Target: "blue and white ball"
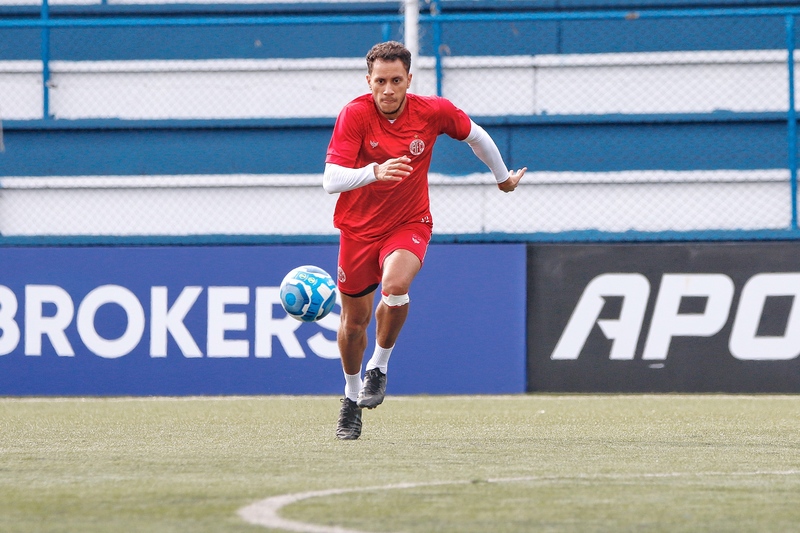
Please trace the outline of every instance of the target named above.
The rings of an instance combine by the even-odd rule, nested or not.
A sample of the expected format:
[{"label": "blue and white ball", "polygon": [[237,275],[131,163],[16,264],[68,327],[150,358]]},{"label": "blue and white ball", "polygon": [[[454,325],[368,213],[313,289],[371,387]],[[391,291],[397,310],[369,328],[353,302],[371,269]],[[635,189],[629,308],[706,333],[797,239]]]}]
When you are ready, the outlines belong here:
[{"label": "blue and white ball", "polygon": [[318,321],[328,315],[335,305],[337,298],[337,292],[336,283],[326,271],[318,267],[310,265],[305,265],[294,269],[287,274],[280,285],[280,298],[282,306],[289,316],[301,321],[308,322]]}]

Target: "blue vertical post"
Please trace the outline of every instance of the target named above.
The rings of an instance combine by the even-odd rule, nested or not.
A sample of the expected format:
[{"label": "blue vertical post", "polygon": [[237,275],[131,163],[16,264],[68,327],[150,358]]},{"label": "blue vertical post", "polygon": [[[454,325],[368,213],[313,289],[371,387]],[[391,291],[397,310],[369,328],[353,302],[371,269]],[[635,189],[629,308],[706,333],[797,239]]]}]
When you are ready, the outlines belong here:
[{"label": "blue vertical post", "polygon": [[391,40],[391,27],[389,23],[384,23],[382,26],[382,41],[385,42]]},{"label": "blue vertical post", "polygon": [[51,118],[50,112],[49,91],[50,72],[49,69],[50,43],[50,29],[47,23],[49,19],[49,9],[48,0],[42,0],[41,13],[41,19],[43,23],[41,34],[41,49],[42,71],[43,95],[43,119],[47,119]]},{"label": "blue vertical post", "polygon": [[786,25],[787,62],[788,70],[788,88],[789,98],[787,138],[788,136],[788,162],[790,174],[791,194],[791,230],[798,230],[797,189],[797,121],[795,103],[794,70],[794,53],[795,49],[794,34],[794,15],[787,15],[785,19]]},{"label": "blue vertical post", "polygon": [[431,5],[430,9],[433,20],[432,26],[433,28],[433,49],[435,60],[436,94],[439,96],[443,96],[442,85],[443,73],[442,66],[441,43],[441,22],[439,22],[437,17],[440,13],[440,9],[439,0],[431,0]]}]

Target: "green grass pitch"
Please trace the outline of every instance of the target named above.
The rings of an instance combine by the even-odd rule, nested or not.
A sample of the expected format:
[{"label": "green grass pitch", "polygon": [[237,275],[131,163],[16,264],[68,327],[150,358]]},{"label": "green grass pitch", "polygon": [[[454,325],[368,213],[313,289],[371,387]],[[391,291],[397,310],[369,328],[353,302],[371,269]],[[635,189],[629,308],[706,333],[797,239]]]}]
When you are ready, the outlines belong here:
[{"label": "green grass pitch", "polygon": [[[339,442],[333,435],[340,402],[334,397],[277,397],[0,399],[0,532],[252,532],[270,529],[244,521],[239,510],[278,495],[300,495],[276,512],[302,531],[512,532],[543,531],[800,531],[800,395],[543,395],[512,396],[390,396],[377,410],[364,412],[364,431],[361,440]],[[311,491],[330,491],[314,498]]]}]

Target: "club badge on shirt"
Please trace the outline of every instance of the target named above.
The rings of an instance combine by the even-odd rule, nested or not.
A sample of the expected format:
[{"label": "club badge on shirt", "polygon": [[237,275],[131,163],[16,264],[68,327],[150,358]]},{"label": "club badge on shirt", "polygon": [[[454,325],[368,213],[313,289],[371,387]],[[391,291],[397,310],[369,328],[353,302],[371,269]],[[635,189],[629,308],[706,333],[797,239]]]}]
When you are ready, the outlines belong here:
[{"label": "club badge on shirt", "polygon": [[423,140],[417,138],[412,141],[409,145],[409,150],[412,155],[417,156],[423,153],[425,148],[425,144]]}]

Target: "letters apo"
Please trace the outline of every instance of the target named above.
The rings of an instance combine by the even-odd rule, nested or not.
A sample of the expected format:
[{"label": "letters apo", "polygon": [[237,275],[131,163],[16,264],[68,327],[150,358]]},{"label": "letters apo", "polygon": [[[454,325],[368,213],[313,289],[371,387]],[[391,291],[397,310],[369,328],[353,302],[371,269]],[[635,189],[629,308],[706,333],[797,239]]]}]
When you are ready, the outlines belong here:
[{"label": "letters apo", "polygon": [[[642,355],[643,360],[666,360],[671,339],[678,336],[693,337],[711,337],[720,332],[734,312],[728,347],[731,355],[740,360],[790,360],[800,356],[800,273],[760,273],[749,278],[742,288],[736,310],[731,309],[736,289],[731,278],[724,274],[663,274],[648,328],[644,321],[651,291],[650,283],[644,275],[637,273],[604,273],[592,279],[586,287],[551,355],[552,360],[573,360],[578,358],[595,324],[612,343],[609,358],[613,360],[633,360],[642,329],[648,329]],[[784,333],[780,336],[758,336],[758,330],[768,297],[792,297],[792,302]],[[615,319],[598,319],[605,303],[604,297],[620,297],[622,301],[619,317]],[[699,313],[679,313],[682,297],[700,297],[706,299],[705,309]]]}]

